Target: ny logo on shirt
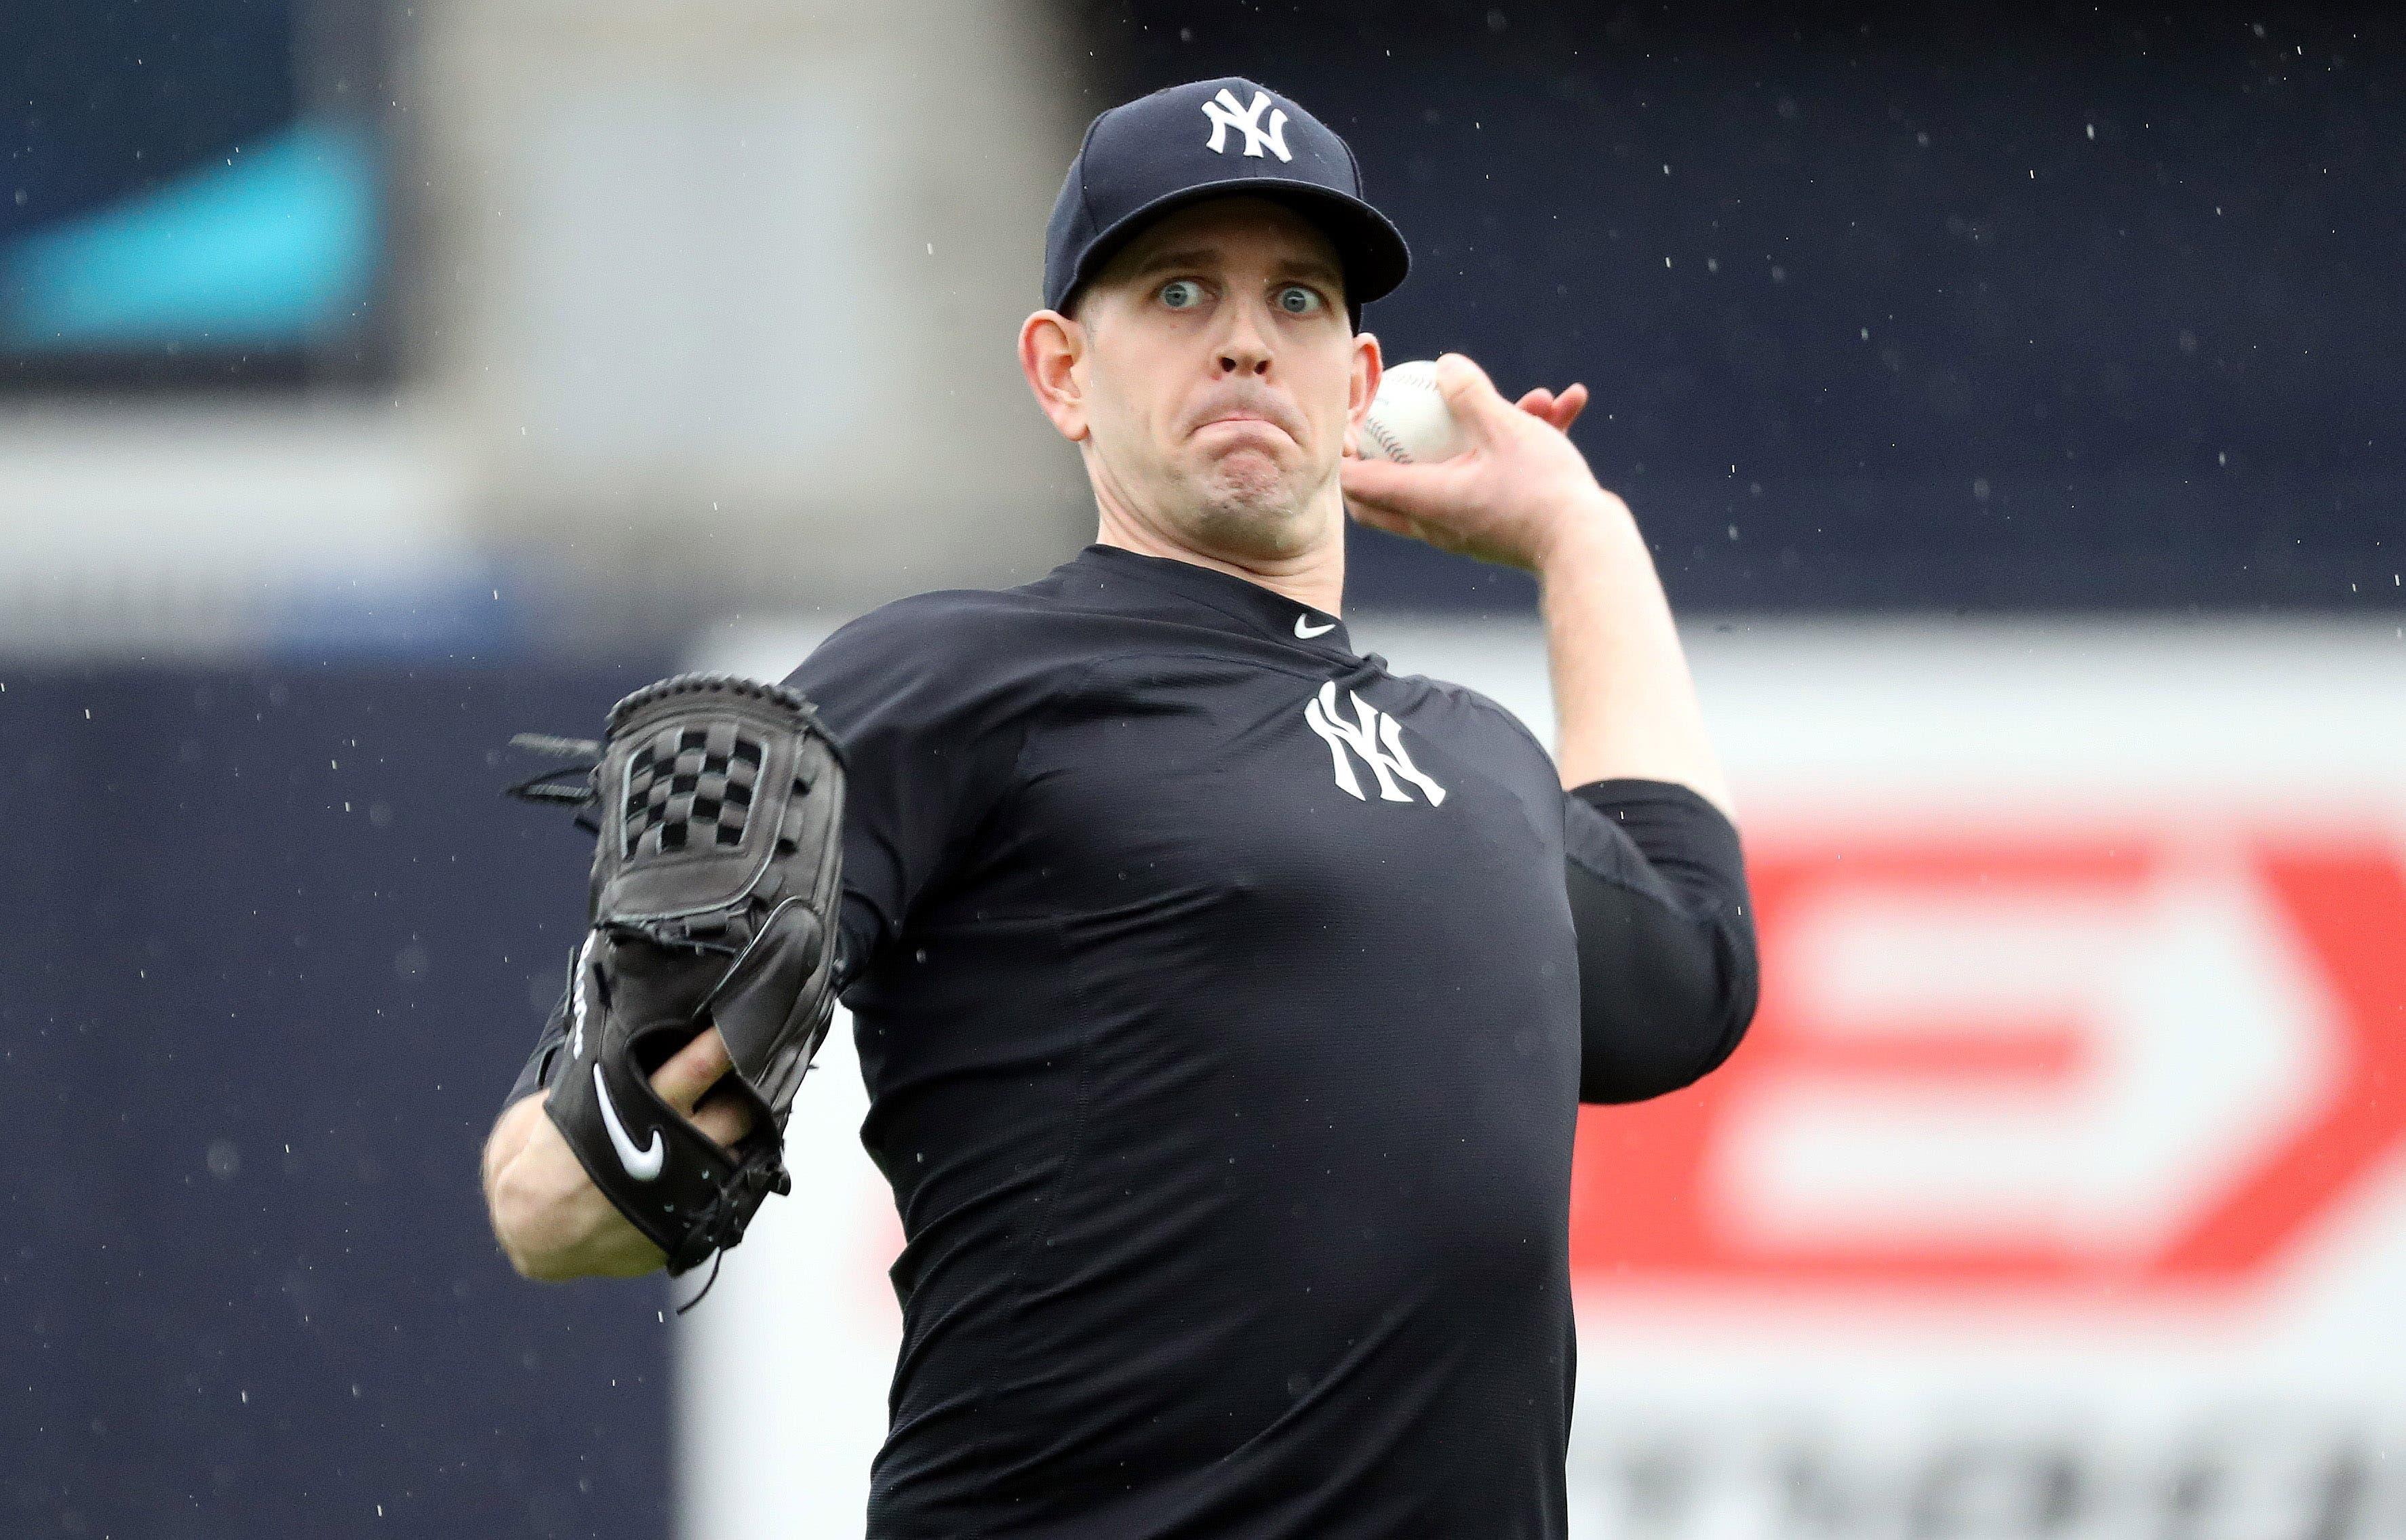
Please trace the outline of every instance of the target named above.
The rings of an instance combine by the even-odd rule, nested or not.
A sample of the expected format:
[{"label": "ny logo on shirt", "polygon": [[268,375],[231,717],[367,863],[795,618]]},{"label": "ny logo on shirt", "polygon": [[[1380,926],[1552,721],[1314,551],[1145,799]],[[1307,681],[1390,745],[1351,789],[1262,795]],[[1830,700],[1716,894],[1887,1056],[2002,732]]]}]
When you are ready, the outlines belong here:
[{"label": "ny logo on shirt", "polygon": [[[1206,148],[1217,153],[1225,153],[1228,129],[1236,128],[1244,135],[1244,156],[1263,158],[1266,148],[1283,162],[1293,160],[1282,134],[1289,115],[1275,106],[1267,92],[1256,91],[1250,106],[1240,106],[1231,91],[1224,87],[1213,99],[1201,106],[1212,127]],[[1271,113],[1267,130],[1260,120],[1266,108]]]},{"label": "ny logo on shirt", "polygon": [[1374,773],[1382,801],[1409,802],[1414,799],[1397,784],[1399,779],[1420,788],[1431,806],[1442,805],[1448,791],[1414,766],[1404,744],[1396,720],[1363,700],[1358,693],[1349,692],[1356,718],[1349,723],[1343,716],[1335,681],[1329,681],[1303,706],[1306,724],[1329,745],[1337,786],[1358,799],[1367,799],[1352,761],[1357,756]]}]

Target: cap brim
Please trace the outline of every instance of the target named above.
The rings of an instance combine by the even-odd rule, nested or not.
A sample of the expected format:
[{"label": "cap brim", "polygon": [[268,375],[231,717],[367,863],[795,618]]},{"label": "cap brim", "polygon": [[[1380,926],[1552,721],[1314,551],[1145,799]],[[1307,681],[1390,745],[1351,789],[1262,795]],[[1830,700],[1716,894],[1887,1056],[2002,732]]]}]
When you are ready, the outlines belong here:
[{"label": "cap brim", "polygon": [[1219,197],[1253,196],[1285,205],[1320,227],[1337,247],[1347,285],[1346,304],[1358,318],[1360,306],[1392,293],[1404,281],[1409,267],[1409,249],[1395,226],[1366,202],[1335,190],[1267,177],[1244,177],[1182,188],[1138,207],[1099,233],[1087,246],[1062,293],[1051,298],[1053,308],[1061,308],[1147,226],[1177,209]]}]

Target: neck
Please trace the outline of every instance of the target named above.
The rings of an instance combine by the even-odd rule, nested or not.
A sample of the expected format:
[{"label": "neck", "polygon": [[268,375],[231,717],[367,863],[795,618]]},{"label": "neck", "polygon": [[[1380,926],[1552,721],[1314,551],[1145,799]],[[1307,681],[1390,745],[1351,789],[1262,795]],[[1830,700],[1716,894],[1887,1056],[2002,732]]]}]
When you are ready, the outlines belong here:
[{"label": "neck", "polygon": [[1164,521],[1146,518],[1126,509],[1100,484],[1096,487],[1098,516],[1097,543],[1143,555],[1182,561],[1245,579],[1302,605],[1333,615],[1340,615],[1344,582],[1344,545],[1341,510],[1323,524],[1328,533],[1299,553],[1270,558],[1205,549]]}]

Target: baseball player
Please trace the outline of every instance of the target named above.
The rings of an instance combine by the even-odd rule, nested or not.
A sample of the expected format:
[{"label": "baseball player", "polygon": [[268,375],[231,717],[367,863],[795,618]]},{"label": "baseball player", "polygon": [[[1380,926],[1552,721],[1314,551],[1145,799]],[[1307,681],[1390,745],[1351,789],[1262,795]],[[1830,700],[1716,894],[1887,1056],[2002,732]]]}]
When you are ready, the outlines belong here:
[{"label": "baseball player", "polygon": [[[1440,360],[1439,386],[1470,449],[1434,465],[1352,456],[1381,373],[1360,312],[1404,279],[1406,243],[1364,196],[1350,148],[1295,101],[1236,78],[1179,86],[1102,113],[1070,167],[1049,226],[1043,304],[1022,327],[1018,355],[1043,414],[1082,453],[1099,515],[1097,542],[1040,581],[1006,592],[935,592],[888,605],[836,632],[788,680],[841,750],[846,779],[835,967],[872,1103],[861,1137],[893,1188],[908,1242],[892,1272],[905,1323],[868,1518],[872,1537],[1001,1535],[1094,1540],[1563,1535],[1574,1357],[1566,1218],[1577,1105],[1652,1097],[1691,1083],[1732,1052],[1753,1012],[1757,962],[1738,838],[1664,597],[1635,524],[1564,434],[1587,400],[1581,386],[1505,401],[1468,359]],[[1494,702],[1356,651],[1341,615],[1346,516],[1537,574],[1560,727],[1553,756]],[[537,1107],[582,1082],[556,1071],[586,1007],[556,1014],[492,1137],[486,1172],[497,1234],[531,1277],[640,1273],[703,1251],[644,1229]],[[653,1157],[681,1119],[727,1154],[761,1132],[743,1062],[711,1028],[645,1060],[654,1096],[607,1148]]]}]

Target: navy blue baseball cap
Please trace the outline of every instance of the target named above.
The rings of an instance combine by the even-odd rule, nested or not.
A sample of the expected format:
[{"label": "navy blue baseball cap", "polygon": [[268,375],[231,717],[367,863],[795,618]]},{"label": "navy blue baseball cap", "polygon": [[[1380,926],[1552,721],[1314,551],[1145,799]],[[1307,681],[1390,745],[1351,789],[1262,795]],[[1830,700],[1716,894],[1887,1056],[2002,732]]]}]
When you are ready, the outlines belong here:
[{"label": "navy blue baseball cap", "polygon": [[1214,196],[1251,195],[1280,201],[1315,223],[1332,240],[1343,267],[1349,313],[1357,331],[1362,304],[1390,293],[1405,279],[1409,249],[1393,223],[1363,198],[1358,163],[1346,141],[1297,104],[1246,78],[1228,78],[1174,86],[1110,109],[1094,119],[1062,187],[1048,225],[1044,289],[1045,306],[1060,311],[1139,231],[1168,212]]}]

